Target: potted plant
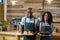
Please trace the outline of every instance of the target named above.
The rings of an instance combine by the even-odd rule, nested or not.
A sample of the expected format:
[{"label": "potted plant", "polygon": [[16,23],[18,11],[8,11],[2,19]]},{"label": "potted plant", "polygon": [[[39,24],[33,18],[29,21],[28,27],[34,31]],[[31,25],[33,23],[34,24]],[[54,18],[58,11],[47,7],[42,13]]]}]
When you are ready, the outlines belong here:
[{"label": "potted plant", "polygon": [[2,25],[2,31],[7,31],[7,26],[6,28],[7,24],[7,21],[2,20],[0,21]]}]

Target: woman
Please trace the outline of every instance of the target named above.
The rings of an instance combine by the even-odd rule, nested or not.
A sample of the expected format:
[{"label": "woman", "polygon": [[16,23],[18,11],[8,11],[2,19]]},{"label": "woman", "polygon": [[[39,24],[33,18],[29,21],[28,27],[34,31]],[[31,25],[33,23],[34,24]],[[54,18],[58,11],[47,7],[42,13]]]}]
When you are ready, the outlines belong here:
[{"label": "woman", "polygon": [[51,37],[52,31],[52,20],[53,22],[52,14],[49,12],[47,11],[43,13],[42,17],[42,21],[40,22],[40,26],[39,30],[41,35],[40,38],[41,36],[41,40],[52,40],[52,35]]}]

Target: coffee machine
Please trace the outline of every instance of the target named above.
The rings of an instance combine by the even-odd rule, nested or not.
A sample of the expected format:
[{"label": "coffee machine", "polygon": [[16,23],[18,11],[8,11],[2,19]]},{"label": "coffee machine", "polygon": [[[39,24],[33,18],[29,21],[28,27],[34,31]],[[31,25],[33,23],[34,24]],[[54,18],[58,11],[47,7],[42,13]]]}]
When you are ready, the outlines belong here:
[{"label": "coffee machine", "polygon": [[18,31],[19,30],[19,26],[21,21],[21,18],[12,18],[13,28],[14,31]]}]

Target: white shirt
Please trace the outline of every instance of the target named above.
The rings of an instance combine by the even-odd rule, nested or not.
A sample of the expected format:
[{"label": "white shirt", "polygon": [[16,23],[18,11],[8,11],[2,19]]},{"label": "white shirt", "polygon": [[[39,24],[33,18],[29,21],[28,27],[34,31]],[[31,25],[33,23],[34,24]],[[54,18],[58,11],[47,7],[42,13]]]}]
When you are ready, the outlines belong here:
[{"label": "white shirt", "polygon": [[[25,25],[25,18],[26,18],[26,22],[30,23],[34,23],[34,18],[30,18],[32,19],[26,17],[26,16],[24,18],[23,16],[20,24],[23,25]],[[38,21],[38,19],[35,19],[35,27]]]},{"label": "white shirt", "polygon": [[42,20],[39,16],[38,20],[41,21]]}]

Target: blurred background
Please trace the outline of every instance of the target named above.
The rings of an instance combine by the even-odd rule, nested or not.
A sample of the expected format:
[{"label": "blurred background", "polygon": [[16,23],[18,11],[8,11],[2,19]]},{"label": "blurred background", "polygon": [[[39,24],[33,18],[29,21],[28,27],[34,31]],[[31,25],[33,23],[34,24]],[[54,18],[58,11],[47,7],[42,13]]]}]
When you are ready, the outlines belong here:
[{"label": "blurred background", "polygon": [[[53,25],[55,28],[55,32],[57,29],[57,33],[59,33],[58,35],[60,35],[60,4],[60,0],[0,0],[0,31],[2,32],[6,31],[4,32],[12,32],[13,33],[17,31],[19,32],[20,30],[20,26],[21,18],[26,15],[28,7],[29,8],[33,8],[33,15],[39,19],[41,18],[43,12],[46,11],[50,11],[52,13],[53,17]],[[15,38],[15,40],[17,40],[15,37],[0,37],[1,40],[12,40]],[[55,38],[57,37],[54,37],[53,40],[58,40],[56,39],[60,40],[59,38],[60,38],[60,37]],[[9,39],[9,38],[10,38],[11,39]]]}]

